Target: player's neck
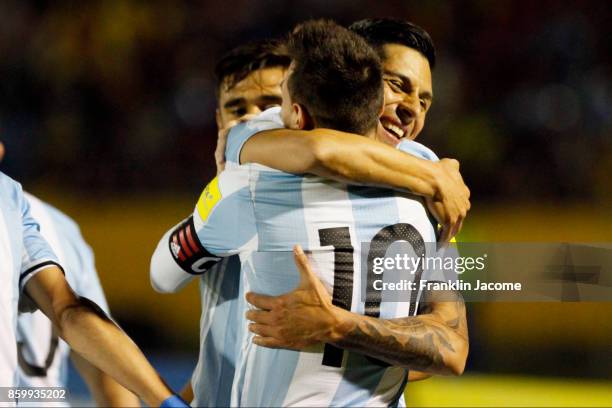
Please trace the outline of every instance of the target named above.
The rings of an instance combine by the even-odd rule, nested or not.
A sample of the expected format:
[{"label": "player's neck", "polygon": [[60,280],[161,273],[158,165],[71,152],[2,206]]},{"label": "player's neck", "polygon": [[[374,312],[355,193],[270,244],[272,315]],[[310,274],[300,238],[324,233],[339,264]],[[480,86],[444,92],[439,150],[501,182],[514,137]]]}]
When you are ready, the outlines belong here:
[{"label": "player's neck", "polygon": [[375,128],[367,132],[362,136],[364,136],[371,139],[376,140],[377,133],[377,129]]}]

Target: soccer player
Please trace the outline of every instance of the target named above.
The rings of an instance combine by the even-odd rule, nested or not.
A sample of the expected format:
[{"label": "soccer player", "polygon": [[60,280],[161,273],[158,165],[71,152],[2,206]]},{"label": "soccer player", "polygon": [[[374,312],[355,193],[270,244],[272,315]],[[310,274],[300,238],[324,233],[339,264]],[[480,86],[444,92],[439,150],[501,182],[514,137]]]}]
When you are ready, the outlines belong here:
[{"label": "soccer player", "polygon": [[[331,23],[307,23],[293,35],[294,70],[283,84],[284,97],[292,93],[305,102],[292,104],[290,98],[283,98],[283,123],[279,119],[277,110],[268,110],[256,123],[238,127],[238,136],[230,139],[226,154],[232,168],[210,184],[202,195],[194,215],[164,236],[153,258],[152,275],[178,264],[187,271],[202,267],[216,255],[224,255],[237,251],[282,251],[291,248],[291,242],[305,243],[310,249],[330,245],[341,247],[360,241],[386,221],[370,216],[364,224],[365,229],[356,227],[362,221],[352,215],[351,207],[365,209],[366,199],[360,204],[352,202],[345,187],[328,182],[259,169],[255,166],[237,167],[240,146],[248,137],[264,128],[279,128],[283,124],[300,128],[329,127],[351,132],[374,135],[378,109],[382,104],[381,71],[374,53],[361,38]],[[372,397],[374,402],[386,401],[390,403],[400,397],[405,370],[375,368],[364,361],[357,361],[356,371],[340,367],[338,350],[323,353],[323,347],[317,347],[309,353],[265,349],[244,343],[241,348],[241,366],[234,379],[234,403],[249,405],[329,404],[338,405],[365,403]],[[295,286],[295,276],[286,275],[289,264],[267,253],[261,257],[243,258],[244,285],[255,290],[280,293]],[[427,240],[435,240],[435,231],[420,203],[412,200],[416,205],[413,220]],[[360,393],[347,393],[342,384],[343,372],[354,376],[351,381],[365,380],[364,374],[373,386]],[[287,91],[287,83],[308,83],[313,89]],[[323,279],[334,281],[333,262],[322,268]],[[276,375],[267,384],[262,383],[268,371]],[[346,270],[337,272],[346,280],[353,272]],[[401,306],[416,311],[414,301]],[[349,227],[317,228],[348,223]],[[390,221],[399,214],[396,210],[388,214]],[[361,231],[362,237],[355,237],[350,231]],[[392,194],[386,197],[392,202],[399,199]],[[200,254],[196,263],[192,262],[194,252]],[[443,371],[441,366],[421,368]],[[411,314],[409,310],[395,310],[401,314]],[[372,381],[371,374],[380,374],[377,380]]]},{"label": "soccer player", "polygon": [[[443,160],[436,166],[386,148],[372,145],[367,139],[350,135],[338,135],[334,138],[318,134],[294,134],[286,141],[256,136],[246,142],[243,154],[248,161],[247,150],[259,147],[259,161],[271,166],[280,165],[283,170],[316,173],[338,179],[350,179],[354,182],[366,181],[383,185],[386,183],[437,197],[443,205],[435,208],[449,233],[454,225],[460,225],[462,212],[470,202],[465,199],[467,190],[457,170],[456,162],[452,160]],[[210,323],[213,314],[227,318],[235,297],[238,284],[237,275],[232,272],[224,273],[225,263],[204,276],[201,283],[202,295],[201,347],[199,360],[194,379],[199,385],[201,398],[194,401],[199,405],[214,404],[227,406],[229,392],[225,392],[232,374],[234,354],[227,352],[234,334],[229,319],[217,329]],[[383,20],[376,23],[387,26],[388,32],[374,30],[376,34],[391,43],[401,44],[408,50],[398,56],[416,57],[421,67],[425,54],[433,67],[433,45],[427,33],[412,24],[397,20],[389,21]],[[217,76],[223,84],[224,73],[230,78],[234,77],[232,70],[238,70],[237,78],[242,79],[251,70],[260,66],[257,58],[249,60],[255,48],[249,46],[230,52],[216,68]],[[424,121],[426,110],[414,111],[413,91],[391,95],[389,91],[389,84],[385,83],[386,94],[390,96],[384,105],[387,118],[397,115],[407,127],[415,117]],[[240,112],[232,111],[232,116],[222,114],[227,102],[220,104],[216,121],[221,129],[228,127],[239,113],[247,114],[250,109],[243,107]],[[410,63],[403,62],[399,71],[403,78],[412,78],[415,72],[423,74],[431,81],[428,64],[426,70],[414,71]],[[156,280],[152,274],[152,281],[158,291],[176,291],[182,285]],[[248,81],[249,76],[243,86],[235,87],[250,92],[254,100],[270,100],[270,98],[259,98],[251,91],[265,89],[251,86],[263,81]],[[224,138],[226,133],[222,130],[216,156],[219,170],[224,165]],[[324,152],[332,152],[340,140],[348,142],[342,146],[349,161]],[[219,99],[230,102],[232,98],[224,97],[225,90],[233,91],[234,81],[228,81],[225,86],[219,88]],[[410,381],[424,377],[414,371],[410,371]],[[235,259],[230,259],[226,265],[239,268]],[[247,102],[238,92],[231,92],[238,100]],[[415,126],[411,137],[415,137],[422,127]],[[213,282],[217,290],[207,289],[209,281]],[[284,158],[294,162],[287,164],[277,161]],[[388,139],[384,134],[377,138],[383,141]],[[369,40],[382,40],[374,35]]]},{"label": "soccer player", "polygon": [[[68,358],[71,358],[75,366],[87,384],[94,399],[99,406],[139,406],[138,398],[107,375],[75,353],[71,353],[66,342],[58,338],[49,319],[40,311],[32,313],[20,313],[17,320],[18,380],[19,387],[67,387]],[[30,205],[32,215],[40,225],[42,235],[64,266],[67,280],[76,293],[93,301],[108,315],[110,314],[106,300],[98,278],[91,249],[84,240],[76,223],[60,211],[30,194],[23,192]],[[0,140],[0,163],[3,159],[5,148]],[[58,407],[68,405],[58,403]],[[29,405],[20,402],[20,406]]]},{"label": "soccer player", "polygon": [[150,406],[186,406],[164,383],[137,347],[93,302],[75,295],[66,280],[55,255],[39,232],[39,226],[32,216],[29,203],[23,194],[19,184],[0,172],[0,275],[4,284],[0,296],[0,327],[5,344],[0,350],[0,386],[13,387],[17,384],[17,371],[16,328],[18,303],[23,310],[34,310],[38,307],[50,318],[61,337],[65,339],[72,349],[97,367],[110,375],[124,386],[137,394]]},{"label": "soccer player", "polygon": [[[433,98],[431,72],[435,64],[435,49],[428,33],[420,27],[405,20],[390,18],[362,19],[352,24],[349,28],[363,37],[375,48],[382,60],[384,72],[385,105],[376,139],[391,145],[396,145],[402,140],[415,139],[423,128]],[[286,171],[306,172],[295,158],[301,149],[306,149],[308,144],[301,135],[289,130],[279,132],[261,132],[245,142],[240,155],[242,163],[253,161]],[[427,302],[422,303],[424,312],[443,313],[448,305],[464,308],[460,293],[428,293]],[[276,333],[285,333],[281,338],[276,338],[274,343],[278,346],[299,342],[301,338],[307,336],[308,330],[304,327],[299,327],[291,322],[276,322],[274,328]],[[325,314],[320,310],[310,316],[311,329],[319,328],[318,321],[324,321]],[[426,378],[427,374],[410,370],[410,381]],[[283,296],[282,300],[293,303],[295,292]],[[250,297],[256,306],[260,306],[260,297],[250,293]],[[328,157],[328,160],[343,160],[337,153],[335,157]],[[314,131],[321,133],[321,138],[328,136],[324,130]],[[403,130],[403,134],[393,134],[399,127]],[[278,155],[280,148],[285,149],[286,154]],[[294,316],[299,312],[295,309],[289,312]],[[268,305],[273,304],[272,299],[266,299]],[[427,155],[428,159],[436,159],[434,155]],[[273,313],[283,313],[274,307]],[[333,155],[334,150],[330,150],[327,156]],[[373,342],[378,339],[372,337],[368,340]],[[442,235],[442,240],[451,235]],[[352,155],[346,155],[348,161]]]},{"label": "soccer player", "polygon": [[[236,322],[238,317],[237,300],[240,278],[240,261],[237,256],[229,258],[218,264],[207,274],[203,275],[199,283],[200,288],[202,311],[200,326],[200,346],[198,362],[190,382],[181,392],[181,397],[197,406],[229,406],[231,389],[237,351],[235,332]],[[218,106],[216,112],[217,128],[222,129],[247,120],[273,106],[280,106],[282,99],[280,84],[290,61],[278,40],[265,40],[253,42],[234,48],[221,57],[215,68],[217,83]],[[157,286],[153,280],[155,288],[160,291],[163,285]],[[218,161],[223,159],[224,152],[221,152]],[[172,292],[181,288],[173,287]]]},{"label": "soccer player", "polygon": [[[442,227],[440,240],[445,242],[457,234],[470,207],[469,192],[460,175],[458,162],[450,159],[443,159],[434,163],[392,150],[355,135],[318,129],[302,132],[291,129],[260,132],[245,142],[240,151],[240,163],[258,163],[283,171],[296,174],[307,173],[371,185],[384,185],[412,192],[426,197],[428,206]],[[435,64],[435,50],[429,34],[421,28],[405,20],[386,18],[361,20],[351,25],[350,29],[362,36],[378,51],[383,63],[384,75],[385,103],[375,139],[395,147],[401,141],[415,139],[424,127],[426,116],[433,99],[431,70]],[[226,132],[220,132],[220,141],[216,156],[222,156],[225,140]]]},{"label": "soccer player", "polygon": [[[202,299],[201,342],[199,360],[192,380],[196,391],[194,405],[228,405],[235,357],[231,346],[235,337],[230,313],[235,307],[240,275],[236,271],[240,266],[237,259],[230,258],[202,277],[200,284]],[[243,121],[274,103],[280,104],[280,83],[284,70],[289,62],[288,58],[280,53],[279,43],[275,41],[265,41],[238,47],[225,55],[217,65],[215,71],[217,75],[219,104],[216,116],[219,129],[225,129],[239,121]],[[452,209],[453,197],[462,193],[463,183],[452,165],[453,161],[448,160],[443,164],[452,164],[441,171],[434,172],[435,166],[402,154],[395,160],[377,160],[386,157],[391,149],[383,148],[378,155],[368,153],[370,146],[362,137],[355,137],[352,144],[347,145],[348,152],[355,160],[347,165],[340,162],[341,168],[332,162],[324,170],[326,174],[339,179],[348,178],[359,183],[365,166],[374,167],[367,161],[374,159],[385,164],[379,165],[377,175],[370,179],[382,184],[387,180],[402,179],[397,184],[406,189],[421,189],[421,192],[448,198],[447,206]],[[182,286],[171,286],[153,280],[154,287],[161,292],[174,292]],[[220,144],[216,157],[221,170],[224,160],[224,144]],[[190,401],[193,395],[191,387],[186,387],[181,394]],[[396,100],[390,99],[389,106],[394,109],[399,105]],[[323,168],[302,169],[316,173]],[[313,146],[305,145],[301,153],[305,153]],[[214,324],[213,315],[217,317],[217,322],[226,322]],[[326,139],[322,139],[319,144],[325,146]],[[277,149],[276,154],[284,154]]]}]

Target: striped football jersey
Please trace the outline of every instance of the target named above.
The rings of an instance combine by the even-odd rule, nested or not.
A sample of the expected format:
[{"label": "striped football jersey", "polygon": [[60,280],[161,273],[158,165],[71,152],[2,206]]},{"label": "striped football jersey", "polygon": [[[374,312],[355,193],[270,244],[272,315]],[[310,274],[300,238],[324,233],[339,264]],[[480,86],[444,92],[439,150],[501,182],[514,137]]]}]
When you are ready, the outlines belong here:
[{"label": "striped football jersey", "polygon": [[[52,206],[25,192],[26,198],[30,204],[32,215],[40,225],[41,233],[56,254],[64,268],[67,281],[77,294],[92,301],[108,314],[108,306],[96,271],[93,252],[84,240],[76,223],[70,218]],[[53,332],[50,320],[40,310],[33,313],[21,313],[18,317],[18,343],[19,385],[26,387],[66,387],[69,352],[69,346]]]},{"label": "striped football jersey", "polygon": [[[316,177],[290,175],[256,164],[238,165],[240,148],[249,137],[260,130],[253,122],[238,126],[230,133],[226,154],[227,170],[208,185],[197,204],[192,221],[184,229],[192,229],[197,235],[199,244],[213,256],[241,255],[243,279],[239,289],[239,304],[236,329],[238,355],[232,390],[232,405],[255,406],[301,406],[393,405],[398,403],[407,380],[406,369],[387,365],[361,355],[322,345],[301,352],[262,348],[251,343],[252,335],[246,330],[244,294],[249,291],[277,296],[295,288],[300,280],[293,261],[292,246],[298,243],[311,254],[317,273],[337,304],[356,313],[385,318],[415,315],[418,305],[419,291],[412,293],[402,302],[386,302],[373,294],[362,295],[372,274],[360,272],[368,265],[369,252],[368,243],[377,243],[376,248],[398,241],[408,241],[417,253],[431,250],[424,243],[436,242],[436,230],[420,198],[410,195],[376,188],[349,186]],[[402,149],[424,157],[422,145],[413,142],[403,144]],[[183,248],[178,237],[178,256]]]},{"label": "striped football jersey", "polygon": [[[0,172],[0,279],[3,283],[0,287],[0,328],[2,347],[0,347],[0,386],[7,387],[17,385],[17,360],[16,341],[18,303],[27,297],[21,293],[29,280],[39,271],[52,264],[59,265],[55,254],[39,232],[39,226],[32,216],[30,210],[30,206],[23,194],[20,184]],[[32,307],[32,302],[28,303]]]},{"label": "striped football jersey", "polygon": [[[200,286],[202,305],[200,354],[192,381],[195,398],[192,405],[203,406],[226,406],[237,403],[238,397],[230,400],[231,385],[236,376],[236,390],[241,388],[239,376],[235,372],[237,357],[244,345],[246,333],[242,329],[246,323],[243,318],[247,305],[244,300],[244,280],[240,271],[241,266],[235,257],[226,258],[222,263],[216,263],[220,258],[216,256],[242,252],[243,261],[248,251],[257,249],[258,236],[257,229],[251,226],[255,216],[248,216],[249,210],[243,212],[235,199],[226,200],[233,192],[246,199],[253,181],[250,177],[260,170],[270,171],[274,177],[290,176],[261,166],[254,166],[252,172],[246,171],[246,167],[238,167],[238,158],[243,144],[256,132],[282,127],[278,108],[272,108],[260,115],[256,119],[236,127],[230,134],[226,154],[229,169],[242,172],[229,178],[224,175],[210,183],[204,191],[196,207],[196,214],[180,223],[165,234],[152,257],[151,266],[151,277],[154,288],[161,292],[175,292],[195,276],[201,276]],[[232,218],[226,225],[237,227],[217,234],[214,238],[204,231],[197,231],[195,221],[199,223],[213,213],[215,219]],[[402,142],[400,149],[428,160],[437,160],[435,154],[424,146],[414,142]],[[286,259],[278,264],[287,270],[296,270],[289,252],[281,255]],[[289,235],[280,249],[289,249],[300,240]],[[223,253],[222,248],[231,247],[237,243],[241,248]],[[393,383],[395,394],[400,394],[403,387]],[[293,280],[281,287],[286,291],[292,289]],[[273,404],[279,405],[292,403],[277,398]],[[247,399],[262,404],[267,401],[263,399]],[[291,186],[286,192],[295,195],[295,187]],[[199,239],[206,235],[206,247]],[[211,247],[221,251],[213,255]],[[265,209],[267,203],[261,201],[261,208]],[[417,310],[415,300],[410,309]],[[394,305],[383,304],[385,310]],[[359,193],[360,188],[353,188],[353,192]],[[284,189],[280,184],[277,188]]]}]

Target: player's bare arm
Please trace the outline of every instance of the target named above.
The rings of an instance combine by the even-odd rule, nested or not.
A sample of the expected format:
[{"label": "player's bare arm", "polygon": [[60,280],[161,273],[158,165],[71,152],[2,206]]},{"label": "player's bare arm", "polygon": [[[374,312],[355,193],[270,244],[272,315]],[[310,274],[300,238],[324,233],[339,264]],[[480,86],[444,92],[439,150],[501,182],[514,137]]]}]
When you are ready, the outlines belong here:
[{"label": "player's bare arm", "polygon": [[70,346],[72,350],[112,377],[141,398],[150,406],[157,406],[172,396],[172,392],[149,363],[133,341],[118,327],[93,303],[75,295],[58,267],[52,266],[39,272],[26,283],[25,291],[51,320],[59,334]]},{"label": "player's bare arm", "polygon": [[463,373],[468,351],[467,327],[463,300],[458,292],[452,293],[456,300],[450,302],[451,293],[439,294],[445,301],[430,300],[428,313],[416,316],[386,320],[363,316],[339,309],[340,323],[335,331],[331,333],[327,341],[344,349],[370,355],[388,363],[434,374],[449,375],[459,375]]},{"label": "player's bare arm", "polygon": [[247,301],[260,310],[247,311],[247,318],[252,321],[248,328],[255,334],[254,343],[265,347],[299,349],[318,343],[330,343],[347,350],[362,353],[394,365],[433,374],[450,375],[460,375],[464,369],[468,351],[468,339],[465,306],[460,294],[454,294],[454,301],[449,301],[448,293],[444,294],[444,302],[432,296],[425,300],[427,309],[424,314],[412,317],[389,319],[374,318],[350,312],[333,305],[329,294],[312,270],[301,248],[296,247],[295,258],[301,277],[301,284],[293,291],[277,297],[268,296],[251,293],[247,294]]},{"label": "player's bare arm", "polygon": [[245,142],[240,154],[241,163],[259,163],[289,173],[300,174],[309,173],[343,182],[377,186],[383,186],[410,192],[427,197],[428,207],[442,226],[440,241],[447,242],[458,233],[470,207],[470,192],[465,184],[459,171],[459,163],[453,159],[443,159],[438,162],[431,162],[400,151],[382,143],[353,134],[326,129],[316,129],[307,131],[290,129],[277,129],[258,133]]},{"label": "player's bare arm", "polygon": [[73,364],[87,385],[97,406],[120,407],[140,407],[140,402],[137,396],[118,383],[111,377],[90,363],[78,354],[73,352],[70,356]]}]

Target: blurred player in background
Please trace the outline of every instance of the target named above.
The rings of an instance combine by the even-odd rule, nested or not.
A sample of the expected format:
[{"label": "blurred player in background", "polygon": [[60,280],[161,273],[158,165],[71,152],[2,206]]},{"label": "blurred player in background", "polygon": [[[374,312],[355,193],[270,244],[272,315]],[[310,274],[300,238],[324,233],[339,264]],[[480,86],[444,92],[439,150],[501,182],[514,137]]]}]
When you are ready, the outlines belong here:
[{"label": "blurred player in background", "polygon": [[4,284],[0,296],[0,327],[4,344],[0,349],[0,387],[14,387],[18,385],[17,320],[18,310],[31,312],[40,308],[54,324],[54,328],[76,353],[99,369],[105,372],[141,397],[149,406],[186,406],[178,397],[174,396],[134,343],[112,322],[96,304],[75,294],[67,283],[57,258],[39,231],[39,225],[31,214],[30,205],[17,182],[0,172],[0,275]]},{"label": "blurred player in background", "polygon": [[[73,363],[85,381],[98,406],[140,406],[138,398],[107,375],[75,353],[71,353],[68,344],[59,338],[50,321],[40,310],[32,313],[19,313],[17,322],[19,377],[19,387],[58,387],[67,388],[68,378],[68,358],[72,359]],[[77,294],[91,300],[110,316],[108,306],[96,271],[93,252],[82,237],[78,225],[66,215],[55,208],[28,193],[23,192],[30,205],[32,215],[40,225],[42,235],[49,244],[63,266],[67,281]],[[4,155],[4,147],[0,141],[0,163]],[[20,403],[23,407],[28,403]]]},{"label": "blurred player in background", "polygon": [[[295,192],[289,175],[279,176],[285,179],[286,183],[281,182],[274,186],[265,182],[267,172],[248,168],[257,181],[252,199],[261,203],[254,208],[265,212],[264,208],[271,206],[269,214],[260,214],[264,217],[258,220],[257,227],[249,223],[250,209],[241,208],[239,203],[241,196],[248,193],[248,187],[242,188],[243,184],[249,185],[249,176],[238,171],[231,175],[221,174],[221,182],[216,180],[209,184],[202,196],[192,219],[188,219],[163,237],[152,261],[152,279],[162,285],[168,284],[161,275],[173,268],[177,279],[169,283],[169,287],[182,281],[184,277],[178,277],[182,272],[176,264],[188,272],[197,267],[202,267],[214,257],[207,249],[209,245],[217,254],[257,247],[261,250],[266,247],[275,248],[286,247],[289,241],[303,242],[299,220],[290,221],[293,212],[290,205],[303,205],[301,200],[294,201],[300,194]],[[315,126],[332,127],[357,133],[370,129],[365,122],[364,111],[368,111],[373,120],[372,124],[377,123],[377,102],[382,103],[382,88],[380,82],[373,77],[380,68],[366,65],[368,69],[363,69],[356,61],[371,61],[378,65],[378,59],[361,38],[331,23],[308,23],[300,30],[307,30],[311,36],[306,40],[302,39],[301,53],[314,57],[314,63],[303,62],[310,70],[310,76],[302,74],[297,80],[291,75],[288,80],[306,84],[299,97],[312,103],[307,110],[299,105],[291,104],[287,98],[283,99],[284,124],[301,129]],[[265,358],[268,349],[257,348],[252,355],[243,356],[240,369],[234,380],[234,395],[233,404],[260,405],[279,405],[307,403],[317,403],[339,405],[361,401],[367,401],[369,397],[341,391],[341,400],[331,398],[330,394],[338,383],[336,376],[339,372],[331,369],[326,372],[332,376],[328,378],[316,369],[317,364],[311,367],[315,372],[305,373],[302,365],[297,369],[302,375],[296,373],[294,377],[291,370],[283,374],[285,350],[273,355],[271,360]],[[269,110],[255,123],[240,126],[242,134],[231,141],[227,148],[226,156],[233,166],[239,161],[240,147],[245,139],[264,129],[278,128],[282,126],[277,110]],[[401,369],[392,376],[400,382],[392,381],[385,390],[379,390],[377,397],[391,401],[400,396],[403,390],[401,378],[406,373]],[[336,219],[335,224],[351,212],[326,211],[322,206],[319,213],[324,225],[326,217],[332,216]],[[276,290],[290,279],[277,276],[278,279],[267,279],[268,284],[274,286],[266,289],[259,284],[259,290]],[[364,100],[361,92],[373,87],[379,93],[378,100]],[[265,375],[257,370],[279,373],[280,379],[267,379],[272,383],[268,386],[263,383]],[[358,79],[362,79],[364,71],[366,77],[370,75],[370,88],[359,89]],[[276,198],[290,207],[283,208],[282,214],[272,209]],[[305,51],[308,48],[331,46],[329,53],[322,52],[317,56],[317,50]],[[423,363],[423,367],[435,372],[445,372],[448,368],[427,366]],[[429,228],[433,239],[433,229],[423,211],[425,223]],[[331,190],[322,195],[333,201],[334,194]],[[344,56],[352,61],[346,65],[340,64]],[[289,231],[282,232],[287,226],[278,220],[286,220],[289,224]],[[338,65],[345,78],[333,71]],[[258,239],[253,240],[249,238],[256,229]],[[288,95],[286,81],[283,85],[284,96]],[[261,358],[256,364],[250,361],[251,356],[256,359]],[[242,353],[249,345],[244,343],[240,349]],[[298,190],[302,179],[296,176]],[[253,279],[248,267],[244,272]],[[307,391],[304,387],[307,383],[313,388]],[[196,242],[194,235],[197,230],[199,242]],[[255,277],[249,284],[253,284],[260,278]],[[371,387],[365,394],[375,393]],[[318,76],[317,69],[321,69],[324,73]],[[269,186],[271,190],[266,192],[264,185]],[[347,49],[361,56],[351,55]],[[339,367],[337,363],[324,365]],[[336,49],[328,44],[328,40],[335,45]],[[200,253],[195,258],[190,252]],[[314,354],[314,359],[320,359],[320,355]],[[319,99],[315,96],[321,94],[326,95]],[[251,201],[247,198],[244,202],[250,205]],[[289,265],[282,265],[281,269],[287,269]],[[326,102],[317,104],[311,100]],[[338,82],[333,82],[334,73]],[[295,198],[292,202],[287,195]],[[290,355],[288,360],[295,361]],[[332,36],[339,33],[339,38]],[[356,51],[361,50],[366,56]],[[334,43],[336,39],[342,44]],[[265,273],[271,271],[269,266]],[[348,55],[341,54],[346,50]],[[223,231],[225,223],[227,231]]]}]

